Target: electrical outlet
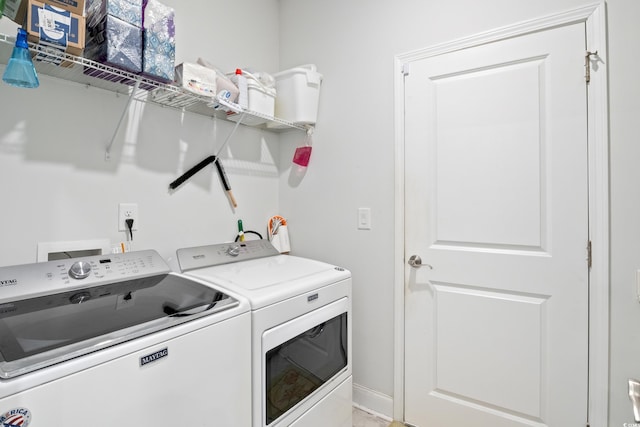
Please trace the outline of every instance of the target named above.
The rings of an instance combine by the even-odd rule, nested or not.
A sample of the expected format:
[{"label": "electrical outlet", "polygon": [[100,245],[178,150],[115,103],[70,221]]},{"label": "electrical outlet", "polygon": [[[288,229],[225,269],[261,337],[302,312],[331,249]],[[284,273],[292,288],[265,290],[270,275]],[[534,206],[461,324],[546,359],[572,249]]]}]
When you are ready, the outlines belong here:
[{"label": "electrical outlet", "polygon": [[128,228],[126,224],[126,219],[133,219],[133,225],[132,230],[139,230],[139,222],[138,205],[135,203],[119,203],[118,229],[120,231],[128,231]]}]

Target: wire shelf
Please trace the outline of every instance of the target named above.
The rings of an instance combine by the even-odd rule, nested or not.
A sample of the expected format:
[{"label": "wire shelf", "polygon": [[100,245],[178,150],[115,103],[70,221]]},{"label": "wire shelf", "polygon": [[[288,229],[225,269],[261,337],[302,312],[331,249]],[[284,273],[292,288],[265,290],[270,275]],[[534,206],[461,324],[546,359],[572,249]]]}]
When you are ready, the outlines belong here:
[{"label": "wire shelf", "polygon": [[[233,120],[236,114],[228,114],[221,109],[215,108],[211,98],[194,94],[174,84],[164,83],[78,56],[71,55],[57,48],[29,42],[30,50],[34,59],[34,65],[39,74],[48,76],[129,96],[138,101],[156,104],[161,106],[206,116],[223,118]],[[235,110],[243,112],[250,119],[243,119],[242,124],[255,126],[274,131],[293,129],[308,131],[307,127],[252,111],[244,109],[236,104],[231,104]],[[16,38],[0,33],[0,63],[7,64],[12,52]]]}]

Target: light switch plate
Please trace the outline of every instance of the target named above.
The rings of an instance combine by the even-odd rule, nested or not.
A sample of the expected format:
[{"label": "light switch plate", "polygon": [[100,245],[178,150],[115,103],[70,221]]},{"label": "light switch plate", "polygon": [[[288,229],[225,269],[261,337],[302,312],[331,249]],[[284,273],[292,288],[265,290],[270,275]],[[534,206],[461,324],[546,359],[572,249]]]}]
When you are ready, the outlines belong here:
[{"label": "light switch plate", "polygon": [[364,208],[358,208],[358,229],[363,230],[370,230],[371,228],[371,209],[366,207],[362,207]]}]

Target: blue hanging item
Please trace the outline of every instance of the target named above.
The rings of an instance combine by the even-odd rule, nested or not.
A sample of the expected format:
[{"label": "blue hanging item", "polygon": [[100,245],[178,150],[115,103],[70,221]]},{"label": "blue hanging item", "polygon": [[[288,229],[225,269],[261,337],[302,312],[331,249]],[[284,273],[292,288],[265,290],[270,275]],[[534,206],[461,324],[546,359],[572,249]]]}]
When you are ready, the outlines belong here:
[{"label": "blue hanging item", "polygon": [[3,81],[8,84],[13,86],[25,88],[37,88],[39,85],[38,77],[32,61],[31,56],[27,42],[27,33],[24,29],[19,28],[15,45],[10,59],[3,75]]}]

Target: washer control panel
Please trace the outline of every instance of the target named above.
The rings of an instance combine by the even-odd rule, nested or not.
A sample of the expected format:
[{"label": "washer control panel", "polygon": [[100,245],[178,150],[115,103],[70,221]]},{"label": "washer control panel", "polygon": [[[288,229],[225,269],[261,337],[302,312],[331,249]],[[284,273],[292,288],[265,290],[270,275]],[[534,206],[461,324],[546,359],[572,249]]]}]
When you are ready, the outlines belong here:
[{"label": "washer control panel", "polygon": [[0,302],[11,301],[89,287],[161,274],[169,273],[170,269],[168,265],[156,251],[152,250],[125,253],[95,256],[5,267],[0,267]]},{"label": "washer control panel", "polygon": [[178,263],[182,273],[190,270],[243,261],[271,256],[280,255],[280,252],[267,240],[249,240],[251,241],[217,244],[197,247],[178,249],[177,254]]},{"label": "washer control panel", "polygon": [[70,276],[75,279],[83,279],[89,276],[91,272],[91,263],[84,261],[80,261],[73,263],[69,271]]}]

